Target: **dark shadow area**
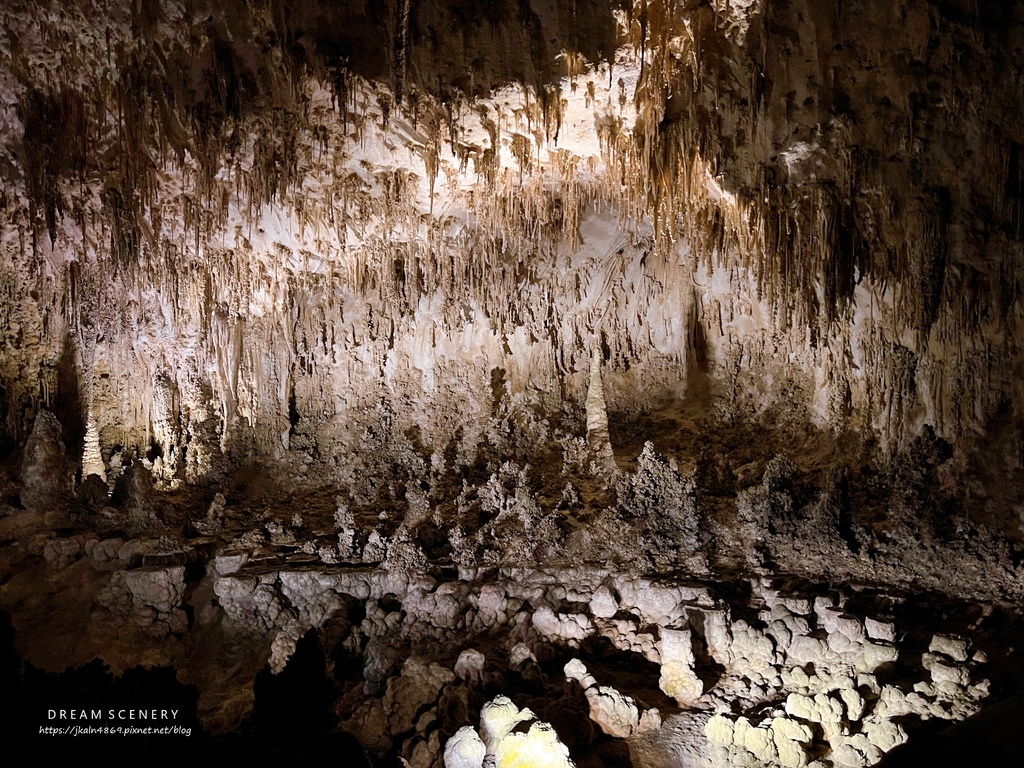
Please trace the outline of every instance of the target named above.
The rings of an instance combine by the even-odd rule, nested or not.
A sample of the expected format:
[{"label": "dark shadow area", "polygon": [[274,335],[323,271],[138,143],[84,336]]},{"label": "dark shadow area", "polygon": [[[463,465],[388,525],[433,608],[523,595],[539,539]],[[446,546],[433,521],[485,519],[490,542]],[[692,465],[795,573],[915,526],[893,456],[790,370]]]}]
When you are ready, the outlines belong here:
[{"label": "dark shadow area", "polygon": [[[8,614],[0,610],[0,687],[4,692],[0,706],[6,735],[39,762],[64,761],[127,764],[157,768],[176,766],[199,755],[209,740],[198,724],[196,688],[178,683],[173,668],[133,669],[116,678],[100,660],[60,674],[46,673],[25,662],[14,648],[14,631]],[[189,730],[189,734],[157,731],[174,726]]]},{"label": "dark shadow area", "polygon": [[75,465],[81,461],[85,432],[84,405],[81,396],[74,341],[69,335],[65,342],[63,350],[57,366],[57,391],[52,403],[51,409],[63,428],[63,437],[68,456]]},{"label": "dark shadow area", "polygon": [[[302,639],[283,673],[274,677],[266,668],[256,679],[256,704],[251,718],[237,733],[213,735],[204,732],[197,718],[197,689],[177,683],[174,668],[133,668],[116,677],[98,660],[60,674],[44,672],[27,663],[14,648],[15,633],[8,613],[0,612],[0,711],[9,747],[20,747],[36,761],[55,764],[63,762],[130,765],[155,768],[245,760],[256,766],[271,758],[296,766],[322,766],[334,760],[353,768],[370,767],[361,747],[351,734],[331,730],[336,723],[331,713],[334,693],[315,632]],[[171,724],[190,732],[158,733]],[[77,727],[88,732],[63,731]]]},{"label": "dark shadow area", "polygon": [[248,732],[256,736],[271,749],[287,749],[299,744],[311,744],[335,724],[332,712],[334,689],[327,675],[326,660],[315,630],[310,630],[298,643],[284,670],[275,675],[265,667],[257,676],[254,683],[255,703],[247,728]]},{"label": "dark shadow area", "polygon": [[11,405],[7,388],[0,381],[0,460],[6,459],[15,449],[18,446],[13,433],[17,426],[16,420],[11,420]]},{"label": "dark shadow area", "polygon": [[1010,699],[997,703],[965,721],[944,729],[923,727],[910,736],[909,741],[886,755],[879,764],[879,768],[963,768],[967,766],[985,766],[989,768],[1019,766],[1024,752],[1024,695],[1019,694]]},{"label": "dark shadow area", "polygon": [[385,81],[401,99],[415,90],[444,97],[460,95],[473,98],[489,95],[492,90],[517,83],[542,91],[566,76],[566,63],[560,55],[564,52],[578,53],[591,63],[612,58],[617,36],[613,10],[627,5],[613,0],[581,0],[572,4],[550,0],[496,0],[484,3],[467,0],[444,3],[402,3],[377,0],[366,2],[283,2],[278,5],[281,32],[296,56],[307,62],[321,61],[328,67],[341,67],[370,80]]}]

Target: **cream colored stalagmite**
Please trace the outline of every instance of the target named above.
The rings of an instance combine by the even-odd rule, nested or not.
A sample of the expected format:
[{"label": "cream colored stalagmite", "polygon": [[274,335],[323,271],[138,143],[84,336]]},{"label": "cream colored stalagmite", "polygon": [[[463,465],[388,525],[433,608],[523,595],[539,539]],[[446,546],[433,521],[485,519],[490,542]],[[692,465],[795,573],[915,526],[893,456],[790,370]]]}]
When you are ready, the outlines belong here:
[{"label": "cream colored stalagmite", "polygon": [[96,475],[106,483],[106,473],[101,451],[93,394],[95,373],[95,339],[91,337],[83,343],[83,366],[84,392],[87,411],[82,463],[82,480],[91,475]]},{"label": "cream colored stalagmite", "polygon": [[84,440],[83,463],[82,473],[83,479],[91,475],[98,475],[105,483],[107,479],[100,447],[99,436],[96,420],[93,413],[92,405],[90,403],[87,419],[86,432]]},{"label": "cream colored stalagmite", "polygon": [[588,392],[586,402],[587,430],[587,444],[596,456],[599,463],[604,469],[612,470],[615,466],[608,425],[608,419],[601,370],[602,357],[600,346],[595,344],[592,354]]}]

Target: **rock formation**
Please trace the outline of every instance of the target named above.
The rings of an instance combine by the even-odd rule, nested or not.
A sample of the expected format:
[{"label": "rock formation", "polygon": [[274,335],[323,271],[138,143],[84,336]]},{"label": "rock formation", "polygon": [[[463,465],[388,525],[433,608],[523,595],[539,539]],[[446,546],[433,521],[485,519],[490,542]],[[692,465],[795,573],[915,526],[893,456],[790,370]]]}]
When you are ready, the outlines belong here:
[{"label": "rock formation", "polygon": [[1024,582],[1024,440],[1021,307],[1024,270],[1024,3],[963,0],[538,0],[440,3],[261,0],[9,0],[0,9],[0,601],[10,613],[27,713],[51,685],[108,696],[142,678],[195,687],[195,719],[214,753],[232,731],[259,756],[290,748],[268,723],[287,722],[311,762],[331,739],[354,739],[372,760],[423,768],[540,765],[869,766],[930,734],[924,720],[962,721],[1010,695]]}]

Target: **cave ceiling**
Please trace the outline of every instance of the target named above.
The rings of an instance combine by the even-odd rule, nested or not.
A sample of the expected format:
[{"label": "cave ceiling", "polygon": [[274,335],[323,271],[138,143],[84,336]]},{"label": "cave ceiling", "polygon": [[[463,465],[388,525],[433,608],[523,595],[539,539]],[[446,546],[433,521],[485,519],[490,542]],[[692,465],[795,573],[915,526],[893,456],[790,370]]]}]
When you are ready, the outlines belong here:
[{"label": "cave ceiling", "polygon": [[[340,415],[387,389],[435,447],[454,439],[454,424],[431,423],[431,399],[459,391],[480,415],[491,406],[490,371],[502,370],[508,392],[551,412],[582,399],[592,346],[602,346],[612,411],[644,411],[696,385],[722,395],[730,367],[795,382],[808,421],[823,428],[852,427],[897,445],[929,423],[951,440],[977,430],[1015,398],[1022,221],[1020,39],[1017,5],[961,2],[716,2],[258,3],[7,3],[2,15],[4,348],[2,361],[7,441],[23,440],[35,413],[73,383],[80,434],[93,424],[101,450],[160,447],[165,481],[204,478],[245,452],[281,458],[297,413],[309,435],[324,431]],[[190,441],[195,467],[180,461]]]}]

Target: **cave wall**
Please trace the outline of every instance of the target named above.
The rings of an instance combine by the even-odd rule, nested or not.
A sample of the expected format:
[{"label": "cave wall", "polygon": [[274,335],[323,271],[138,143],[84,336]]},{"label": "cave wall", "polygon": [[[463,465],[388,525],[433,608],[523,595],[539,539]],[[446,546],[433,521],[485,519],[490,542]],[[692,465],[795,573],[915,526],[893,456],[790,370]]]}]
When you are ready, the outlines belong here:
[{"label": "cave wall", "polygon": [[927,424],[957,445],[973,451],[994,419],[1017,419],[1022,211],[1021,3],[766,0],[746,2],[295,3],[77,2],[8,3],[0,13],[2,148],[0,377],[10,440],[23,442],[38,409],[77,406],[76,441],[92,429],[105,463],[118,453],[145,455],[162,484],[202,483],[258,459],[314,483],[358,485],[400,463],[469,464],[484,450],[528,459],[563,434],[580,434],[592,349],[600,347],[610,411],[627,416],[701,401],[717,421],[773,419],[837,433],[852,429],[885,451],[904,445]]}]

